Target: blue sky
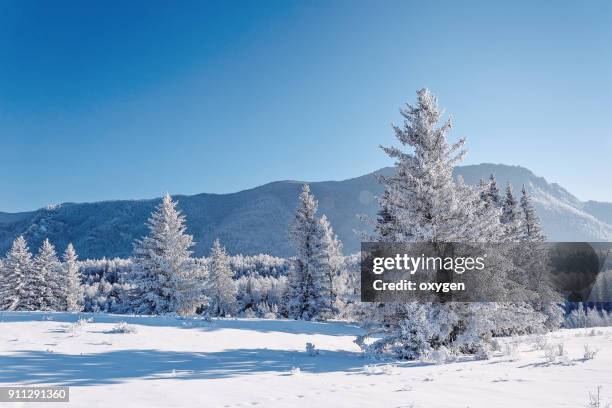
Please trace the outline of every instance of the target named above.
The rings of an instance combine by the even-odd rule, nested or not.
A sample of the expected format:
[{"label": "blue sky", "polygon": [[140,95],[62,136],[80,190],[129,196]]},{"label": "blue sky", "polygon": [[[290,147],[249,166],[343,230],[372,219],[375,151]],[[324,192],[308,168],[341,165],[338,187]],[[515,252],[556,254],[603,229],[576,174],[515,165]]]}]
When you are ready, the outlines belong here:
[{"label": "blue sky", "polygon": [[417,88],[430,87],[456,122],[450,138],[467,137],[470,152],[465,163],[491,162],[521,165],[563,186],[580,198],[612,201],[612,122],[609,115],[612,104],[612,3],[605,1],[478,2],[270,1],[166,2],[146,1],[1,1],[0,9],[0,211],[30,210],[51,203],[126,198],[150,198],[166,193],[233,192],[275,180],[292,179],[312,181],[355,177],[392,163],[376,146],[394,144],[390,123],[399,121],[398,107],[414,99]]}]

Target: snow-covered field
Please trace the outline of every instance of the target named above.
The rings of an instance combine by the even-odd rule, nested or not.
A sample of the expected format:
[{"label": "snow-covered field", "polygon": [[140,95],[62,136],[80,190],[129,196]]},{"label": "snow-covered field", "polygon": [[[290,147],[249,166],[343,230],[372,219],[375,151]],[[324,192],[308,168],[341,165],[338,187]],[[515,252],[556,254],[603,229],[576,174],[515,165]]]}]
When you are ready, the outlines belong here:
[{"label": "snow-covered field", "polygon": [[[0,385],[71,385],[69,407],[288,407],[497,407],[585,407],[599,385],[603,402],[612,401],[612,328],[563,330],[546,336],[547,343],[554,346],[543,347],[542,338],[504,339],[504,343],[518,344],[518,348],[509,345],[488,361],[462,361],[439,365],[421,362],[402,363],[376,362],[362,358],[353,340],[361,329],[345,323],[313,323],[300,321],[225,319],[207,321],[166,317],[143,317],[96,314],[26,313],[0,313]],[[545,357],[546,349],[559,351],[557,344],[563,344],[564,355],[551,362]],[[117,332],[117,324],[124,320],[136,333]],[[314,343],[320,353],[313,356],[304,351],[306,342]],[[584,359],[585,344],[598,352],[594,359]],[[19,407],[21,403],[10,403],[8,407]],[[75,324],[79,318],[92,320]]]}]

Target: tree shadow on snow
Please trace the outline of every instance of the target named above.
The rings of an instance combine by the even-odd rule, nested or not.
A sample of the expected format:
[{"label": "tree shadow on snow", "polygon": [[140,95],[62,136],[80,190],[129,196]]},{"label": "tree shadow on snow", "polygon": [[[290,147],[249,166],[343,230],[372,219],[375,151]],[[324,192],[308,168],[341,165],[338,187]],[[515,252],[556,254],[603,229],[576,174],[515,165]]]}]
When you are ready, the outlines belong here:
[{"label": "tree shadow on snow", "polygon": [[357,371],[363,368],[364,362],[359,353],[340,351],[323,351],[316,357],[310,356],[303,352],[295,351],[260,349],[236,349],[210,353],[201,353],[149,350],[123,350],[92,354],[76,355],[41,351],[23,350],[11,355],[0,355],[0,383],[33,384],[61,384],[71,386],[80,386],[119,383],[131,379],[163,379],[186,380],[225,378],[267,372],[289,374],[293,367],[299,367],[301,372],[314,373],[321,373],[345,371]]}]

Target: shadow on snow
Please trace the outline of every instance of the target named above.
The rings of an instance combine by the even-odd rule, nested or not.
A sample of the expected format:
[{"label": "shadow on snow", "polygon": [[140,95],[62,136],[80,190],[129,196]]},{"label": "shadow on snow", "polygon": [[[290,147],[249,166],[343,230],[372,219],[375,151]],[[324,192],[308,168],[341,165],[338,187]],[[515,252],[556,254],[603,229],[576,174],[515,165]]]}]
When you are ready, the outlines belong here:
[{"label": "shadow on snow", "polygon": [[41,351],[23,350],[11,355],[0,355],[0,383],[35,384],[60,384],[72,386],[80,386],[117,383],[131,379],[163,379],[184,380],[226,378],[263,372],[282,373],[289,375],[293,367],[299,367],[302,372],[313,373],[321,373],[343,371],[357,371],[363,368],[364,361],[358,353],[339,351],[323,351],[316,357],[308,356],[305,352],[263,349],[236,349],[219,352],[203,353],[150,350],[121,350],[102,353],[79,355],[65,354]]}]

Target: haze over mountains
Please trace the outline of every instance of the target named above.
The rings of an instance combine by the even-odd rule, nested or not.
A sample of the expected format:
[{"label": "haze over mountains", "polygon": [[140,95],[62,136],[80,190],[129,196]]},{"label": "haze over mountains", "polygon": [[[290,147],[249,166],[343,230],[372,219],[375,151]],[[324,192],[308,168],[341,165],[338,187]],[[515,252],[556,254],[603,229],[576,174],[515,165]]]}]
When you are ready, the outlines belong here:
[{"label": "haze over mountains", "polygon": [[[287,229],[296,206],[302,182],[294,181],[276,181],[252,189],[229,194],[200,194],[189,196],[177,195],[179,206],[187,218],[188,232],[194,235],[196,243],[194,250],[196,256],[206,255],[214,239],[219,238],[231,254],[249,254],[266,253],[277,256],[289,256],[293,254],[287,239]],[[47,236],[61,252],[69,242],[73,243],[80,258],[127,257],[131,254],[133,240],[146,234],[145,221],[160,199],[140,200],[106,201],[93,203],[68,203],[31,212],[15,213],[0,213],[0,254],[4,254],[16,236],[23,233],[34,251]],[[518,195],[522,184],[531,192],[545,232],[551,241],[612,241],[612,204],[592,201],[582,202],[557,184],[548,182],[522,167],[497,164],[481,164],[457,167],[455,173],[462,176],[467,183],[474,184],[494,173],[502,190],[509,181]],[[348,180],[309,183],[319,203],[319,214],[326,214],[344,245],[344,252],[348,254],[359,250],[360,235],[356,232],[367,228],[358,218],[359,214],[375,215],[377,208],[376,196],[383,191],[376,179],[375,174],[390,174],[394,169],[386,167],[376,172]]]}]

